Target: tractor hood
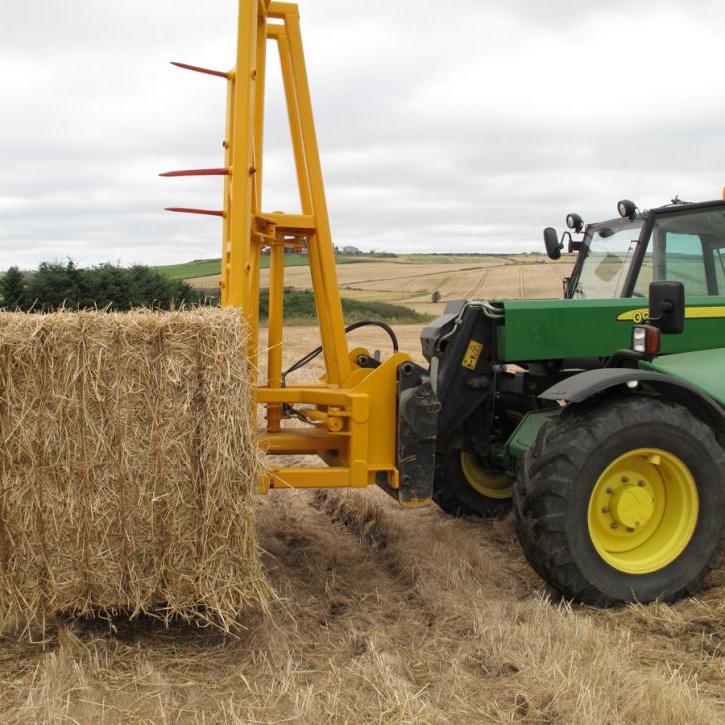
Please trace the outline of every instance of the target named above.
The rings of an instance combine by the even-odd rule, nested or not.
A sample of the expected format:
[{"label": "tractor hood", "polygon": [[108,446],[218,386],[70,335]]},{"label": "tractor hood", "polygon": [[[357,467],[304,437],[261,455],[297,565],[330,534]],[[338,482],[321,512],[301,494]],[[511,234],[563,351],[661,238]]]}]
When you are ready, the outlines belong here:
[{"label": "tractor hood", "polygon": [[[510,362],[592,357],[607,357],[617,350],[630,347],[632,326],[644,322],[648,314],[647,301],[639,298],[623,298],[610,300],[514,300],[502,302],[506,318],[498,325],[497,345],[499,361]],[[691,297],[687,300],[685,331],[679,335],[664,335],[662,341],[662,351],[665,355],[725,347],[725,306],[713,306],[713,297]]]},{"label": "tractor hood", "polygon": [[699,388],[710,397],[725,406],[725,377],[722,372],[725,368],[725,348],[712,349],[678,354],[660,355],[650,362],[640,362],[640,368],[656,371],[678,378]]}]

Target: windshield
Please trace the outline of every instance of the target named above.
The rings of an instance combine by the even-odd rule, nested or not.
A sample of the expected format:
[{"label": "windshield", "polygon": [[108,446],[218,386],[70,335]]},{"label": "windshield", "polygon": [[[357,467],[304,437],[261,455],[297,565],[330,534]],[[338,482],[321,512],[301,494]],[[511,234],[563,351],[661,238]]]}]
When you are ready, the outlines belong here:
[{"label": "windshield", "polygon": [[590,227],[583,241],[585,246],[581,253],[584,259],[573,293],[573,298],[602,299],[612,299],[620,296],[630,263],[639,238],[643,221],[639,219],[634,221],[618,220]]}]

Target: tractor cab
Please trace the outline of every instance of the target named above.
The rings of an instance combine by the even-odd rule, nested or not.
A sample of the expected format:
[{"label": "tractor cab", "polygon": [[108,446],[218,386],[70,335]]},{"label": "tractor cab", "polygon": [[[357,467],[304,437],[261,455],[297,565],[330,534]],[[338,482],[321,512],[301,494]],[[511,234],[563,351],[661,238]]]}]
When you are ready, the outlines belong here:
[{"label": "tractor cab", "polygon": [[[568,299],[588,299],[647,298],[649,282],[666,280],[683,282],[687,297],[725,295],[725,201],[685,203],[676,198],[671,204],[650,210],[640,211],[634,203],[625,199],[618,204],[619,218],[585,225],[578,214],[567,215],[568,230],[559,239],[555,229],[547,228],[544,235],[548,256],[557,260],[568,241],[568,251],[579,253],[571,275],[564,280],[564,296]],[[581,235],[581,239],[574,239],[573,235]]]}]

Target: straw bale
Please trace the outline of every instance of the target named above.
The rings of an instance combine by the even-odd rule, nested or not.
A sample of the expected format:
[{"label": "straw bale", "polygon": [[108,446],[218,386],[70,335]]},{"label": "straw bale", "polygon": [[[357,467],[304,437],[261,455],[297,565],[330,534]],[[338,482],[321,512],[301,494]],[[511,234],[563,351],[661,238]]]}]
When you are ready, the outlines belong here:
[{"label": "straw bale", "polygon": [[253,496],[259,461],[253,431],[251,392],[244,355],[245,331],[238,313],[202,309],[172,313],[135,312],[123,314],[92,312],[43,314],[0,313],[0,633],[28,633],[59,613],[82,616],[123,612],[211,624],[231,632],[240,625],[240,612],[267,606],[271,593],[259,561],[253,521]]}]

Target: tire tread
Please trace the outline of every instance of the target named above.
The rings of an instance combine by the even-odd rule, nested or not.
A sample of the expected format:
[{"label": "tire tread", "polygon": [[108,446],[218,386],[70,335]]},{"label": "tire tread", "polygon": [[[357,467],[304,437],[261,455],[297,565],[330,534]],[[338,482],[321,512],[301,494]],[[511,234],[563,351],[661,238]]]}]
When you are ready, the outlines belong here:
[{"label": "tire tread", "polygon": [[[597,606],[610,606],[622,602],[595,587],[576,563],[566,533],[566,523],[563,503],[587,458],[612,433],[632,425],[651,423],[654,418],[688,431],[707,448],[715,464],[725,471],[725,453],[717,442],[712,429],[681,406],[643,396],[607,401],[598,405],[573,406],[564,410],[559,418],[545,424],[525,459],[522,473],[514,484],[515,529],[525,554],[532,567],[552,586],[568,598]],[[716,550],[687,581],[663,592],[660,601],[670,602],[697,591],[706,575],[719,564],[725,539],[725,531]]]}]

